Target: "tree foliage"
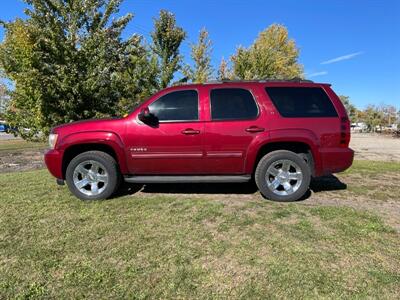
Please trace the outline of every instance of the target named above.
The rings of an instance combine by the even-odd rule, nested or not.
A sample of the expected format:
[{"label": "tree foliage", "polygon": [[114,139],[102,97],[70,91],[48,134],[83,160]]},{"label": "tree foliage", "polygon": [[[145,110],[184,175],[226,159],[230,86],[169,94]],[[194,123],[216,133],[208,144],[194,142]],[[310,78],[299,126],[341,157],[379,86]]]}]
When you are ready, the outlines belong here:
[{"label": "tree foliage", "polygon": [[0,119],[2,119],[8,105],[9,99],[9,92],[6,85],[4,83],[0,82]]},{"label": "tree foliage", "polygon": [[343,104],[347,112],[349,118],[352,123],[355,122],[357,122],[358,115],[358,111],[354,105],[350,102],[350,97],[341,95],[339,97]]},{"label": "tree foliage", "polygon": [[228,62],[223,58],[222,58],[219,66],[217,74],[217,78],[218,80],[231,79],[233,76],[232,72],[229,67],[228,64]]},{"label": "tree foliage", "polygon": [[175,72],[181,68],[182,57],[179,53],[179,48],[186,35],[185,31],[180,27],[176,25],[176,20],[174,14],[165,10],[161,10],[158,19],[155,19],[154,26],[154,30],[151,34],[152,38],[152,49],[158,58],[159,72],[159,87],[164,88],[168,86],[173,78]]},{"label": "tree foliage", "polygon": [[298,63],[299,51],[294,40],[289,38],[287,29],[283,25],[273,24],[263,31],[249,48],[239,47],[236,52],[231,58],[233,65],[233,74],[239,79],[251,80],[254,79],[282,79],[299,78],[303,77],[303,67]]},{"label": "tree foliage", "polygon": [[212,75],[213,69],[211,65],[212,42],[209,38],[209,32],[204,28],[200,31],[197,44],[191,45],[191,57],[194,63],[194,67],[187,67],[185,71],[185,75],[193,82],[198,83],[203,83],[208,81]]},{"label": "tree foliage", "polygon": [[133,98],[144,91],[138,86],[140,79],[133,83],[125,76],[140,70],[145,73],[149,70],[147,57],[139,36],[134,35],[123,41],[120,35],[132,17],[131,13],[116,19],[110,18],[116,13],[122,0],[77,0],[73,1],[63,0],[24,0],[30,5],[26,12],[27,20],[17,19],[9,23],[2,22],[5,29],[5,38],[0,47],[0,64],[6,74],[15,84],[8,116],[11,125],[18,128],[30,128],[30,132],[19,130],[25,138],[33,138],[39,132],[48,133],[50,128],[55,125],[81,119],[114,115],[125,106],[119,104],[121,100]]}]

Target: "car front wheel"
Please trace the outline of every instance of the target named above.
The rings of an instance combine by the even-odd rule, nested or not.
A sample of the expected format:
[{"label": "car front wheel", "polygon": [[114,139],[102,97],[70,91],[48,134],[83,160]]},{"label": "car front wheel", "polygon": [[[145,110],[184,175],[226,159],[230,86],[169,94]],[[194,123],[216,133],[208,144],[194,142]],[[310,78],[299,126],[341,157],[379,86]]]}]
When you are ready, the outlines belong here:
[{"label": "car front wheel", "polygon": [[268,153],[260,160],[257,166],[255,174],[255,180],[258,187],[263,196],[274,201],[281,201],[285,202],[298,200],[306,193],[309,188],[311,177],[310,168],[302,157],[293,152],[285,150],[279,150]]},{"label": "car front wheel", "polygon": [[118,186],[119,178],[119,174],[117,164],[114,158],[108,154],[100,151],[89,151],[80,154],[73,158],[69,164],[66,171],[66,182],[71,192],[80,199],[85,200],[100,200],[108,198],[115,192]]}]

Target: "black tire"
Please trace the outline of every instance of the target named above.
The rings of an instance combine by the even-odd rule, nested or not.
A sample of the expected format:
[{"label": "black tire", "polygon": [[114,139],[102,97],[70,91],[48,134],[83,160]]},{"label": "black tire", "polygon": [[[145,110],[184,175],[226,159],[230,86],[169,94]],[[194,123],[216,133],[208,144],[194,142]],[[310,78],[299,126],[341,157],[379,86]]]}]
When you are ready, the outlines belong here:
[{"label": "black tire", "polygon": [[[70,162],[67,167],[66,174],[66,182],[69,189],[76,197],[82,200],[101,200],[109,198],[118,188],[120,181],[120,175],[117,163],[113,157],[108,154],[104,152],[98,151],[88,151],[80,154],[73,158]],[[102,170],[104,166],[104,168],[108,178],[107,185],[103,184],[104,188],[99,194],[95,195],[88,195],[82,192],[78,189],[74,183],[74,172],[77,166],[87,161],[93,161],[100,164]]]},{"label": "black tire", "polygon": [[[303,158],[299,155],[293,152],[285,150],[277,150],[269,153],[262,157],[257,166],[255,173],[255,180],[258,187],[262,195],[268,199],[275,201],[286,202],[296,201],[300,199],[307,192],[309,188],[311,177],[311,172],[309,167]],[[302,178],[301,182],[297,188],[293,193],[286,195],[280,195],[276,194],[273,190],[269,188],[266,178],[268,168],[275,163],[283,160],[287,160],[295,163],[299,167],[302,174]],[[278,187],[284,190],[283,184]],[[295,183],[298,181],[294,181],[294,185]]]}]

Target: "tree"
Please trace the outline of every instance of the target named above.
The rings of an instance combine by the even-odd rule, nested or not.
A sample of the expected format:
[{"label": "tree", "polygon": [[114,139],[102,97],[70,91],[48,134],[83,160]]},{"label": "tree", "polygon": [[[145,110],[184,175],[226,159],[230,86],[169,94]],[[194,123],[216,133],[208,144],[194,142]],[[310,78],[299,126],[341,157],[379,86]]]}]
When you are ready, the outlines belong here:
[{"label": "tree", "polygon": [[396,123],[396,117],[397,111],[395,106],[382,104],[379,106],[379,110],[382,112],[383,116],[383,121],[382,125],[385,126],[391,127],[392,125]]},{"label": "tree", "polygon": [[261,33],[255,41],[249,48],[239,47],[236,52],[231,58],[233,65],[233,72],[236,77],[240,79],[250,80],[255,79],[280,79],[303,78],[303,68],[298,62],[299,51],[293,39],[289,39],[287,30],[283,25],[273,24]]},{"label": "tree", "polygon": [[357,122],[358,120],[358,111],[356,107],[350,102],[350,98],[347,96],[340,95],[339,97],[345,107],[346,110],[351,123]]},{"label": "tree", "polygon": [[173,78],[176,71],[180,69],[180,65],[182,58],[179,52],[179,48],[186,35],[184,30],[176,25],[176,20],[174,14],[164,10],[160,11],[159,19],[156,19],[154,23],[154,30],[151,34],[152,38],[152,49],[158,58],[159,70],[159,87],[163,88],[167,87]]},{"label": "tree", "polygon": [[0,83],[0,119],[2,119],[5,113],[8,106],[9,100],[9,93],[7,88],[5,84],[1,82]]},{"label": "tree", "polygon": [[217,75],[217,79],[219,80],[230,79],[232,78],[232,73],[230,69],[229,68],[227,61],[223,58],[222,58],[220,63]]},{"label": "tree", "polygon": [[204,27],[199,34],[198,43],[191,45],[191,57],[194,62],[194,67],[187,67],[184,73],[192,82],[199,83],[203,83],[209,80],[212,74],[213,70],[211,66],[211,54],[212,50],[211,46],[212,44],[207,31]]},{"label": "tree", "polygon": [[377,127],[382,127],[383,119],[383,113],[374,105],[368,105],[364,112],[365,116],[365,122],[369,131],[371,131],[375,132]]},{"label": "tree", "polygon": [[153,55],[148,47],[136,47],[135,52],[130,54],[129,59],[130,63],[122,77],[125,82],[124,84],[127,90],[126,95],[122,97],[118,103],[118,111],[122,114],[126,114],[139,104],[157,91],[158,87],[158,71],[157,58]]},{"label": "tree", "polygon": [[5,28],[5,38],[0,47],[0,64],[8,78],[14,82],[15,88],[11,94],[11,100],[8,118],[12,127],[32,129],[30,131],[20,130],[20,134],[25,138],[35,138],[39,132],[47,134],[52,126],[76,120],[113,115],[118,112],[121,99],[135,97],[134,87],[126,84],[128,71],[140,68],[143,61],[134,59],[142,51],[141,38],[135,34],[123,41],[120,34],[132,18],[131,14],[115,19],[110,18],[116,13],[122,0],[78,0],[74,1],[62,0],[24,0],[30,5],[26,20],[16,19],[15,21],[2,23]]}]

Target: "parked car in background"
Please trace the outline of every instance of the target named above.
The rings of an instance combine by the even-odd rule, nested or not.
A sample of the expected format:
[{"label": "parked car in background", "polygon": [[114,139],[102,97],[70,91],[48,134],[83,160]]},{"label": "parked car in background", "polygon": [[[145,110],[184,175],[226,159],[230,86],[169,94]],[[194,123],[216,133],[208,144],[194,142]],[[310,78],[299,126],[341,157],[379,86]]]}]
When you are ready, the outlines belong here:
[{"label": "parked car in background", "polygon": [[302,197],[309,188],[311,178],[343,171],[352,165],[353,151],[349,148],[350,134],[350,123],[344,106],[329,85],[299,80],[289,81],[230,81],[202,84],[194,84],[170,87],[157,93],[124,118],[119,119],[82,121],[54,127],[49,138],[50,148],[45,155],[45,161],[50,172],[56,177],[59,184],[66,182],[71,192],[82,200],[103,199],[109,197],[116,191],[121,180],[134,183],[221,182],[246,182],[254,179],[261,193],[267,198],[279,201],[294,201]]},{"label": "parked car in background", "polygon": [[17,129],[9,126],[6,122],[7,121],[1,121],[0,119],[0,132],[4,132],[9,133],[15,132]]},{"label": "parked car in background", "polygon": [[9,125],[7,125],[5,121],[0,120],[0,132],[8,132],[10,128]]}]

